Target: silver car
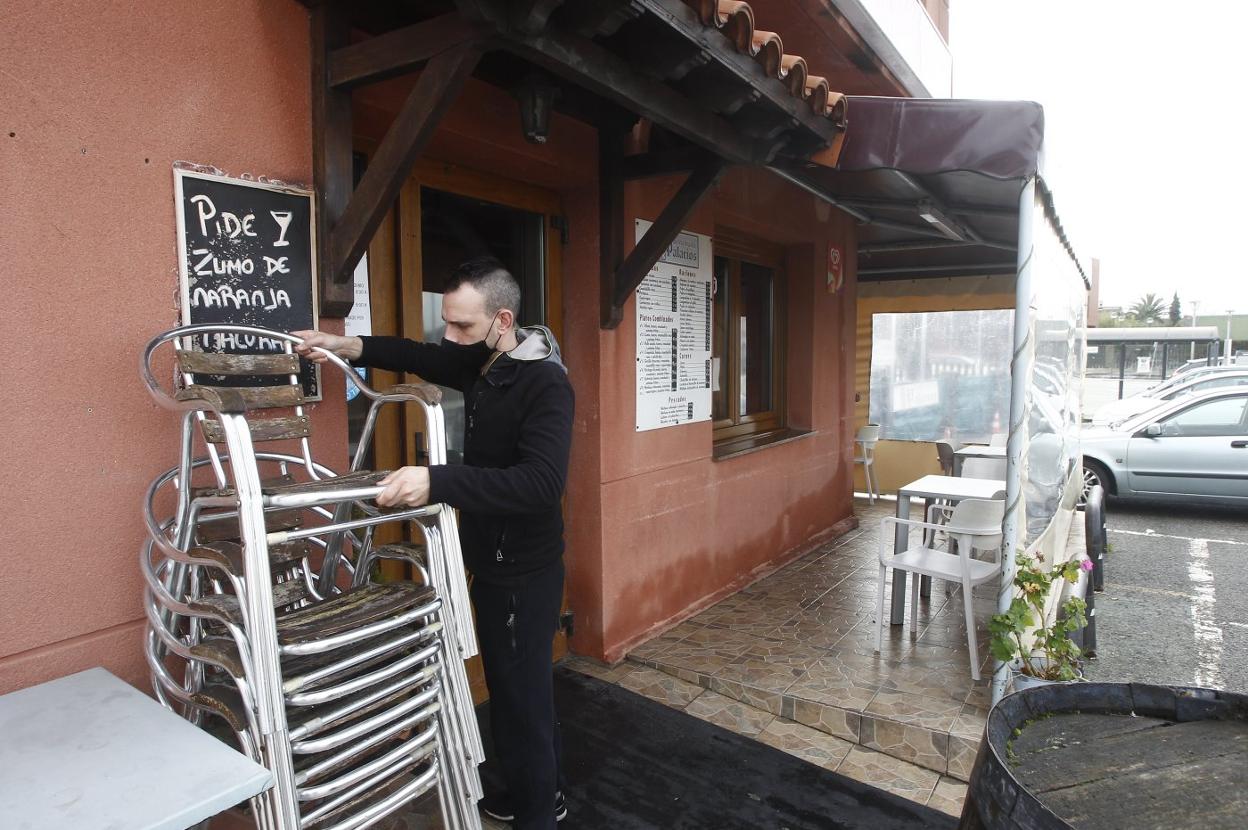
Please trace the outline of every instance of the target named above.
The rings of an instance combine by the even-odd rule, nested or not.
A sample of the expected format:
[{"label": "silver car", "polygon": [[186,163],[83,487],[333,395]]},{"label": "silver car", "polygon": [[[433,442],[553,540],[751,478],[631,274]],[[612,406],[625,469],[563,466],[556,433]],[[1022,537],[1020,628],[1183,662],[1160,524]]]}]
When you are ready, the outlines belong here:
[{"label": "silver car", "polygon": [[1092,426],[1110,425],[1123,421],[1132,416],[1154,408],[1161,401],[1173,400],[1210,389],[1231,386],[1248,386],[1248,366],[1220,366],[1204,368],[1177,376],[1142,393],[1109,403],[1097,409],[1092,418]]},{"label": "silver car", "polygon": [[1108,493],[1124,497],[1162,498],[1172,501],[1233,504],[1248,507],[1248,387],[1228,387],[1161,402],[1154,408],[1131,417],[1112,427],[1086,427],[1081,435],[1085,494],[1094,484],[1102,484]]}]

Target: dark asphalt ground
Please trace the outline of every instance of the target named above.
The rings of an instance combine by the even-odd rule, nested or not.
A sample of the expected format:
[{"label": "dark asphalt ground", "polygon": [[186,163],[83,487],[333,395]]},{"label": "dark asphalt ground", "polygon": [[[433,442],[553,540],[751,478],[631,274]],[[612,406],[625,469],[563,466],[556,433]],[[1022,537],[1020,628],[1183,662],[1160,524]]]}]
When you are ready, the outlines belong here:
[{"label": "dark asphalt ground", "polygon": [[1107,507],[1108,538],[1111,550],[1106,559],[1105,592],[1096,596],[1098,656],[1087,663],[1085,673],[1090,680],[1152,682],[1165,684],[1200,685],[1248,693],[1248,509],[1175,505],[1162,502],[1129,502],[1111,499]]}]

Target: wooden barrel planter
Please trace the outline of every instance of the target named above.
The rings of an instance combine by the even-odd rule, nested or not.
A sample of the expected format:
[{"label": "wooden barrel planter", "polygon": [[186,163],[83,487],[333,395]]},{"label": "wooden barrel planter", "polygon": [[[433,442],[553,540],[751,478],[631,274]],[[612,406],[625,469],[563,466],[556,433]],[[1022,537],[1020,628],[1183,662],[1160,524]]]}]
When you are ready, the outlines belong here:
[{"label": "wooden barrel planter", "polygon": [[1248,828],[1248,695],[1207,689],[1120,683],[1073,683],[1050,685],[1008,695],[991,709],[971,777],[959,827],[965,830],[1076,828],[1129,828],[1136,830],[1155,828]]}]

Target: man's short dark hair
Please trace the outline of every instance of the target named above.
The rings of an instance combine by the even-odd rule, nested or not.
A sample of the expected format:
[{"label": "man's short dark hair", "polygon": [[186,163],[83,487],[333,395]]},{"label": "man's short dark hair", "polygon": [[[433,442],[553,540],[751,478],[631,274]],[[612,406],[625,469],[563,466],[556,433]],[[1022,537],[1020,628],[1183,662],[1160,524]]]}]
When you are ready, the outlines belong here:
[{"label": "man's short dark hair", "polygon": [[492,317],[502,309],[508,309],[518,317],[520,313],[521,295],[518,283],[502,263],[493,256],[484,255],[471,258],[459,264],[452,272],[445,285],[445,293],[451,293],[466,284],[470,285],[482,294],[485,302],[485,313]]}]

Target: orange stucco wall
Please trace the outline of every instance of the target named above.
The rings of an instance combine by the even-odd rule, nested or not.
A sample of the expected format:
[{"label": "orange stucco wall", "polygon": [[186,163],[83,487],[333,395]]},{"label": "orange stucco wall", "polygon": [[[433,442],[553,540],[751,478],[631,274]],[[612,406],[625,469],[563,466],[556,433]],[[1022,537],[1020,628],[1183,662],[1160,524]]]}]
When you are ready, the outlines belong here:
[{"label": "orange stucco wall", "polygon": [[[3,305],[5,345],[0,520],[0,693],[99,664],[137,685],[147,686],[141,652],[140,503],[149,479],[175,462],[177,417],[154,406],[136,375],[139,352],[147,339],[177,323],[177,268],[172,163],[178,159],[213,165],[232,175],[247,173],[300,182],[312,181],[307,12],[298,3],[226,0],[189,7],[159,0],[136,0],[121,10],[109,4],[11,0],[0,35],[3,131],[0,135],[0,267],[7,295]],[[345,456],[343,408],[324,404],[314,415],[320,452],[329,459]],[[342,383],[328,377],[327,400],[341,399]]]},{"label": "orange stucco wall", "polygon": [[[0,693],[97,664],[145,686],[140,644],[139,504],[149,479],[174,463],[176,417],[152,405],[136,375],[136,357],[148,337],[175,324],[177,272],[171,164],[184,160],[297,182],[312,180],[307,16],[300,4],[243,0],[206,4],[191,20],[181,6],[145,0],[121,16],[91,5],[20,1],[0,39],[11,73],[4,77],[4,187],[0,189],[0,258],[10,294],[4,308],[10,358],[5,368],[3,541],[5,576],[0,582]],[[556,116],[547,146],[525,144],[511,97],[471,81],[430,143],[426,156],[557,191],[571,227],[563,255],[564,350],[578,402],[567,502],[569,598],[577,617],[575,651],[615,661],[632,645],[760,574],[851,519],[851,432],[855,297],[853,223],[765,172],[731,170],[689,221],[690,230],[711,234],[718,224],[767,238],[788,251],[788,421],[810,435],[729,460],[713,461],[710,423],[636,433],[634,401],[635,348],[632,304],[616,331],[600,330],[596,133],[584,125]],[[346,456],[342,381],[329,372],[323,402],[312,411],[318,454],[327,460]],[[357,134],[363,144],[381,136],[406,84],[396,81],[356,96]],[[626,220],[656,217],[678,178],[629,185]],[[846,286],[836,295],[825,292],[823,264],[831,241],[847,254]],[[170,32],[195,31],[193,54]]]},{"label": "orange stucco wall", "polygon": [[[758,576],[851,516],[849,423],[854,334],[854,229],[850,223],[803,192],[760,170],[731,170],[687,223],[691,231],[713,235],[717,226],[752,234],[783,246],[787,254],[787,398],[790,426],[812,430],[807,437],[726,460],[712,461],[712,428],[709,422],[637,433],[635,429],[635,313],[631,302],[618,329],[601,333],[603,353],[601,378],[603,538],[602,641],[594,655],[613,662],[639,642]],[[631,185],[627,193],[626,219],[655,219],[680,179]],[[834,242],[849,254],[847,283],[839,294],[828,294],[825,287],[827,245]]]}]

